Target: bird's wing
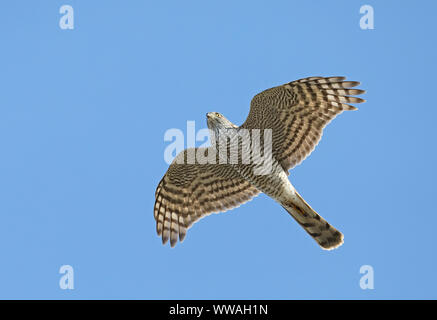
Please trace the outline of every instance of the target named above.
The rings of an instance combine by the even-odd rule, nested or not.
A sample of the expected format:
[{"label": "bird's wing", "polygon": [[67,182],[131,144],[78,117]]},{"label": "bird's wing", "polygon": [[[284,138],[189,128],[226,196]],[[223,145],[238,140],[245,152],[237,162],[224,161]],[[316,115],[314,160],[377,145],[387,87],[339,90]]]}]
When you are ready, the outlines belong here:
[{"label": "bird's wing", "polygon": [[251,129],[272,129],[273,139],[273,152],[283,167],[287,171],[300,163],[312,152],[320,140],[325,126],[339,114],[346,110],[357,110],[347,103],[360,103],[366,101],[360,98],[350,96],[362,94],[364,90],[350,88],[357,86],[360,82],[350,81],[344,81],[346,77],[309,77],[268,89],[256,95],[252,100],[249,114],[245,122],[241,127]]},{"label": "bird's wing", "polygon": [[[195,222],[206,215],[217,212],[223,212],[243,204],[260,192],[229,166],[224,164],[190,164],[186,163],[187,155],[187,150],[183,150],[175,159],[164,176],[158,184],[155,195],[154,215],[156,222],[157,234],[162,237],[163,245],[170,239],[171,247],[175,245],[179,235],[179,240],[183,241],[187,229]],[[196,152],[204,152],[207,148],[195,148]],[[182,164],[178,160],[183,159]]]}]

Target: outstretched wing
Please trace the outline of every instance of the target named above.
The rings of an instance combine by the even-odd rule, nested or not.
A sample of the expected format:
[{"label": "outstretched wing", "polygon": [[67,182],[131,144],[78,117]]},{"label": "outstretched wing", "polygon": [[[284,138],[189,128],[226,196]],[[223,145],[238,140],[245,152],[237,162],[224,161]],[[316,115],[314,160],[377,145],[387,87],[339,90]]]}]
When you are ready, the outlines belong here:
[{"label": "outstretched wing", "polygon": [[[186,234],[187,229],[195,222],[201,218],[212,213],[223,212],[243,204],[260,192],[228,165],[220,164],[187,164],[187,150],[183,150],[175,159],[158,185],[155,195],[154,215],[156,222],[157,232],[165,245],[169,238],[172,248],[176,243],[178,238],[182,242]],[[205,152],[207,148],[196,148],[194,152]]]},{"label": "outstretched wing", "polygon": [[268,89],[256,95],[252,100],[249,115],[245,122],[241,127],[249,129],[272,129],[273,137],[273,152],[286,171],[297,165],[311,153],[320,140],[325,126],[339,114],[346,110],[357,110],[347,103],[361,103],[366,101],[360,98],[350,96],[362,94],[364,90],[350,88],[357,86],[360,82],[350,81],[344,81],[346,77],[309,77]]}]

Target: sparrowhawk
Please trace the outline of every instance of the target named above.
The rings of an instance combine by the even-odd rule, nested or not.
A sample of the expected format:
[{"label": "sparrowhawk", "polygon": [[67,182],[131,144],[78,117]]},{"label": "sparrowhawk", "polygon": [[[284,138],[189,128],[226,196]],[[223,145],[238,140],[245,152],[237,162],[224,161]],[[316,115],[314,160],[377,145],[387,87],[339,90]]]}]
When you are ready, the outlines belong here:
[{"label": "sparrowhawk", "polygon": [[[207,148],[197,148],[187,149],[178,154],[157,186],[155,196],[154,215],[158,235],[162,237],[163,245],[169,240],[172,247],[177,243],[177,239],[183,242],[187,230],[195,222],[201,218],[212,213],[223,212],[236,207],[248,201],[261,192],[272,198],[286,210],[323,249],[333,249],[343,244],[343,234],[333,227],[317,213],[308,204],[299,194],[288,179],[288,171],[303,161],[314,149],[320,140],[325,126],[339,114],[346,110],[356,110],[350,103],[361,103],[366,100],[352,96],[364,93],[362,89],[349,89],[358,86],[359,82],[345,81],[345,77],[308,77],[268,89],[256,95],[251,101],[249,114],[245,122],[239,127],[232,123],[219,113],[211,112],[207,114],[207,125],[216,143]],[[239,157],[237,162],[230,161],[229,152],[220,153],[218,141],[226,130],[228,140],[224,148],[229,151],[230,143],[245,130],[252,136],[259,131],[264,138],[268,137],[265,130],[270,130],[271,142],[271,158],[268,171],[256,173],[254,161],[244,164]],[[190,160],[194,155],[209,156],[217,161],[200,162],[197,158]],[[254,151],[238,145],[239,156]],[[265,153],[266,141],[260,137],[260,147]]]}]

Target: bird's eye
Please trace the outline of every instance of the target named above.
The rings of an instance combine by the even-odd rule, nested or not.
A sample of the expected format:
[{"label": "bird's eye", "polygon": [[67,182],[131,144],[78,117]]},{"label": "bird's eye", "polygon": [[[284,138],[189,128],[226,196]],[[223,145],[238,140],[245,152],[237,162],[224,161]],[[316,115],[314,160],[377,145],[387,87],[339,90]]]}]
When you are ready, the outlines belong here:
[{"label": "bird's eye", "polygon": [[221,117],[221,114],[217,113],[216,112],[216,116]]}]

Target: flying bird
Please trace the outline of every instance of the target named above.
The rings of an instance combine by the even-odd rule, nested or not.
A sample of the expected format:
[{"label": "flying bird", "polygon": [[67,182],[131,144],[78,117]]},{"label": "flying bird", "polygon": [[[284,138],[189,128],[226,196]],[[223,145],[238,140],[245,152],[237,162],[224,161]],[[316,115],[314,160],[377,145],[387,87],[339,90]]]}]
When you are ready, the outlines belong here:
[{"label": "flying bird", "polygon": [[[259,173],[254,170],[260,166],[254,157],[250,163],[245,163],[239,158],[237,162],[230,161],[229,152],[219,153],[217,142],[206,148],[196,148],[186,149],[177,155],[158,185],[155,194],[154,217],[156,221],[156,229],[164,245],[169,240],[172,248],[179,241],[183,241],[189,228],[201,218],[212,213],[223,212],[241,205],[260,193],[264,193],[279,203],[318,244],[322,248],[328,250],[336,248],[343,243],[344,235],[321,217],[300,195],[288,179],[289,171],[308,157],[320,140],[325,126],[340,113],[347,110],[357,110],[348,103],[362,103],[366,100],[353,96],[366,92],[359,89],[351,89],[361,83],[354,81],[346,81],[344,77],[308,77],[268,89],[254,96],[251,102],[249,115],[241,126],[237,126],[217,112],[207,112],[207,125],[216,142],[226,131],[230,140],[225,144],[228,152],[230,142],[244,130],[249,131],[253,139],[253,132],[266,132],[270,129],[271,151],[270,162],[266,160],[269,170]],[[190,161],[193,155],[211,156],[215,161]],[[238,150],[240,156],[246,152],[254,156],[254,151],[239,145]],[[267,140],[260,138],[260,148],[266,154]],[[268,139],[269,134],[263,133],[263,137]]]}]

